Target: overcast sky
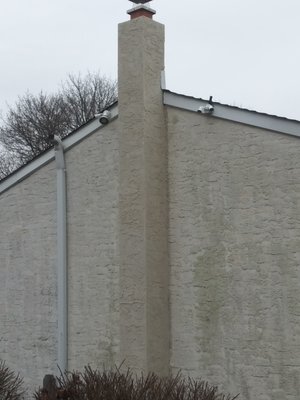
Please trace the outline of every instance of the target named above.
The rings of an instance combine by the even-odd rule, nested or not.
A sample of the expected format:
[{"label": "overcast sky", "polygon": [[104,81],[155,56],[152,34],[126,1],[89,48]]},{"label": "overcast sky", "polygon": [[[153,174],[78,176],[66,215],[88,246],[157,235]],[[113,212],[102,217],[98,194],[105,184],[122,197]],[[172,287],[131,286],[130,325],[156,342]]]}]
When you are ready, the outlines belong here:
[{"label": "overcast sky", "polygon": [[[166,76],[168,89],[197,97],[208,98],[211,94],[216,101],[300,120],[300,0],[156,0],[149,4],[158,11],[154,19],[166,25]],[[117,24],[128,19],[126,12],[132,5],[128,0],[0,0],[0,109],[6,110],[5,103],[13,104],[19,96],[28,90],[34,93],[44,90],[50,92],[57,89],[68,73],[98,71],[112,78],[117,78]]]}]

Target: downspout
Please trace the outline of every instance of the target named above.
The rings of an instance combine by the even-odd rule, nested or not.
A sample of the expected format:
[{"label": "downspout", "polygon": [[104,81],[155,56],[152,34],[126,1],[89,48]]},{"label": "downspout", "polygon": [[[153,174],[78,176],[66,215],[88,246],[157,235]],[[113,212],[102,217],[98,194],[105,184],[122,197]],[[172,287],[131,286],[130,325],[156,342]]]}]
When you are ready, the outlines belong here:
[{"label": "downspout", "polygon": [[56,135],[54,135],[54,142],[57,178],[57,276],[58,280],[57,282],[58,316],[58,366],[62,372],[67,371],[68,365],[68,296],[67,261],[67,224],[66,189],[66,172],[64,152],[64,148],[61,139]]}]

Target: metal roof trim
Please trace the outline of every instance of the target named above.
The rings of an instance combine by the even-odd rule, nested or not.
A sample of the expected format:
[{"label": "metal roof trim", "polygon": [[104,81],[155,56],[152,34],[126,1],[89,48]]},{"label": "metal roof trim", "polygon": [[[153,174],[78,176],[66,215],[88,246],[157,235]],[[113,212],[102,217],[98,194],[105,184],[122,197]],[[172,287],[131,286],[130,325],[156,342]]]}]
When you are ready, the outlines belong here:
[{"label": "metal roof trim", "polygon": [[[214,117],[236,122],[269,130],[280,133],[288,134],[293,136],[300,137],[300,121],[295,120],[250,110],[215,102],[213,102],[214,110],[212,114],[208,117]],[[208,104],[208,100],[187,96],[164,90],[164,104],[170,106],[194,112],[198,112],[199,108]]]},{"label": "metal roof trim", "polygon": [[[55,156],[54,152],[54,148],[50,148],[41,154],[25,165],[21,167],[5,178],[0,181],[0,195],[7,190],[18,183],[25,179],[36,171],[50,162],[54,160]],[[98,130],[105,128],[106,125],[101,125],[99,122],[99,118],[95,117],[84,125],[76,130],[72,132],[62,140],[64,147],[65,151],[67,151]],[[111,122],[118,117],[118,107],[117,103],[110,107],[109,108],[112,115]]]}]

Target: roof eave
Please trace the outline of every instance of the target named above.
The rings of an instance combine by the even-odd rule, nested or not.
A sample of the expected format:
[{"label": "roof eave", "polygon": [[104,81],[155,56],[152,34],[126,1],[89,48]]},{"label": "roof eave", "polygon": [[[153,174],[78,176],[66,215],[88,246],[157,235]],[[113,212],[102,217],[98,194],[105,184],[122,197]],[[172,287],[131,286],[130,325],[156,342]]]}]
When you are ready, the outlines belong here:
[{"label": "roof eave", "polygon": [[[300,137],[300,121],[295,120],[250,110],[223,104],[217,102],[213,102],[214,111],[208,116],[211,117],[220,118],[226,120],[240,123],[273,131],[298,137]],[[196,98],[175,93],[168,90],[164,90],[164,104],[170,106],[193,112],[199,112],[200,107],[207,105],[208,101],[200,98]]]},{"label": "roof eave", "polygon": [[[34,159],[27,164],[21,167],[5,178],[0,182],[0,194],[1,194],[13,186],[17,184],[31,175],[39,169],[46,165],[50,162],[54,160],[55,156],[54,152],[54,148],[50,148]],[[74,146],[78,144],[83,140],[93,134],[97,130],[105,128],[106,125],[101,125],[99,122],[99,118],[96,117],[63,139],[64,150],[67,151],[71,149]],[[118,117],[118,106],[115,102],[109,109],[111,113],[111,122]]]}]

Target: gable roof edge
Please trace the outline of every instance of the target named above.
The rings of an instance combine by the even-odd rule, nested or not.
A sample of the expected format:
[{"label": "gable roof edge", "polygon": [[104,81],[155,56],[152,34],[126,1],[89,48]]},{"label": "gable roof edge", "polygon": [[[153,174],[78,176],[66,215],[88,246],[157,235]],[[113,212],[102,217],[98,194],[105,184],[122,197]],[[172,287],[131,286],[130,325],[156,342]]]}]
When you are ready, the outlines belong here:
[{"label": "gable roof edge", "polygon": [[[35,158],[27,164],[21,167],[5,178],[4,180],[0,181],[0,195],[9,189],[25,179],[44,166],[53,161],[55,157],[54,148],[52,147],[44,152],[40,155]],[[99,121],[99,118],[96,117],[90,121],[86,124],[79,128],[74,132],[62,139],[65,151],[69,150],[76,145],[99,129],[103,129],[106,125],[102,125]],[[111,111],[111,122],[118,117],[118,108],[117,104],[108,109]]]},{"label": "gable roof edge", "polygon": [[[257,127],[269,130],[276,132],[290,135],[300,137],[300,121],[290,119],[258,112],[223,104],[217,102],[213,102],[214,109],[213,113],[208,116],[209,118],[213,117]],[[170,106],[194,112],[199,112],[199,108],[208,104],[209,102],[200,98],[196,98],[175,93],[170,91],[164,90],[164,104]]]}]

